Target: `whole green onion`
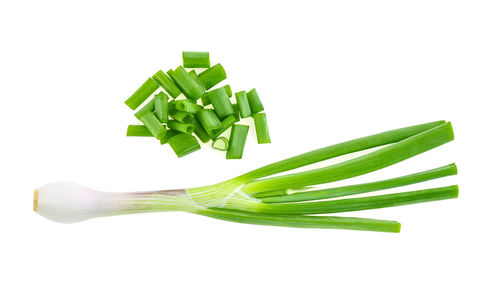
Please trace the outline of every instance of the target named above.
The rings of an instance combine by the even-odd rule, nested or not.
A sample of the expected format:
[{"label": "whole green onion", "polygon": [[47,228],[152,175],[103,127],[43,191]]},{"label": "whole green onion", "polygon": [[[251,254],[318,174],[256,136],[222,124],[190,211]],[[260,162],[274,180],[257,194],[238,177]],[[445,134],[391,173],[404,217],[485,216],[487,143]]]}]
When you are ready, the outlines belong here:
[{"label": "whole green onion", "polygon": [[205,92],[204,88],[199,84],[196,81],[182,66],[180,66],[172,72],[171,71],[171,76],[174,81],[179,87],[186,97],[193,100],[196,100],[202,96]]},{"label": "whole green onion", "polygon": [[153,137],[153,136],[149,130],[143,125],[128,125],[127,132],[126,136],[139,137]]},{"label": "whole green onion", "polygon": [[271,143],[268,127],[266,115],[265,113],[258,113],[253,115],[257,137],[257,139],[259,144],[267,143]]},{"label": "whole green onion", "polygon": [[168,108],[169,108],[168,98],[167,94],[163,93],[164,92],[160,92],[154,97],[153,101],[156,103],[154,105],[155,113],[157,117],[161,123],[167,123],[169,114]]},{"label": "whole green onion", "polygon": [[160,139],[165,135],[166,131],[165,127],[164,127],[154,114],[150,112],[146,112],[148,113],[143,114],[139,119],[146,127],[155,138]]},{"label": "whole green onion", "polygon": [[264,107],[263,107],[259,96],[256,90],[257,89],[251,89],[247,94],[247,96],[250,108],[252,112],[252,114],[255,114],[264,110]]},{"label": "whole green onion", "polygon": [[174,120],[169,120],[167,123],[167,127],[176,131],[178,131],[182,133],[190,134],[193,133],[194,129],[194,125],[190,123],[184,123]]},{"label": "whole green onion", "polygon": [[166,90],[169,95],[173,98],[175,98],[179,96],[182,92],[181,91],[173,81],[161,70],[157,71],[152,77],[162,88]]},{"label": "whole green onion", "polygon": [[207,133],[209,133],[220,128],[221,126],[221,122],[214,112],[210,109],[202,109],[204,110],[200,110],[197,114],[196,117],[202,126],[203,126]]},{"label": "whole green onion", "polygon": [[224,88],[218,88],[207,93],[215,112],[220,119],[222,119],[234,113],[234,112],[233,108],[226,91]]},{"label": "whole green onion", "polygon": [[210,89],[222,81],[226,79],[226,73],[224,69],[221,64],[217,64],[202,72],[198,75],[203,84],[205,89],[208,90]]},{"label": "whole green onion", "polygon": [[176,154],[179,158],[191,153],[201,148],[198,142],[195,137],[189,134],[183,133],[175,135],[168,140],[169,145],[170,145]]},{"label": "whole green onion", "polygon": [[183,66],[186,68],[206,68],[210,67],[209,52],[193,52],[183,51],[182,55],[183,59]]},{"label": "whole green onion", "polygon": [[146,99],[158,89],[159,85],[156,81],[151,78],[149,78],[125,101],[125,104],[133,110],[134,110],[140,106]]},{"label": "whole green onion", "polygon": [[226,159],[241,159],[243,154],[245,144],[249,128],[249,126],[245,125],[240,125],[236,124],[232,126],[231,133],[229,141],[229,146],[226,155]]}]

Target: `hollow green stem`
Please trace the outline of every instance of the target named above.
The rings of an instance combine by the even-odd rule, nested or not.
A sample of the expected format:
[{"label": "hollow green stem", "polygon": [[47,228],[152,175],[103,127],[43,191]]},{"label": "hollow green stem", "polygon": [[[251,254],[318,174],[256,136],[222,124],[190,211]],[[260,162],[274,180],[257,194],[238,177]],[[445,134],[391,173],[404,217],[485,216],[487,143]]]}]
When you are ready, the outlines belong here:
[{"label": "hollow green stem", "polygon": [[168,140],[169,145],[170,145],[176,154],[179,158],[198,150],[201,148],[198,142],[195,137],[189,134],[184,133],[180,133],[175,135]]},{"label": "hollow green stem", "polygon": [[206,68],[210,67],[210,65],[209,52],[195,52],[183,51],[182,55],[183,59],[183,66],[186,68]]},{"label": "hollow green stem", "polygon": [[203,109],[198,112],[196,116],[200,123],[204,128],[207,133],[209,134],[213,131],[218,130],[221,126],[221,122],[214,112],[210,109]]},{"label": "hollow green stem", "polygon": [[194,125],[194,132],[199,139],[204,143],[207,143],[210,139],[210,137],[205,130],[196,117],[191,123]]},{"label": "hollow green stem", "polygon": [[457,169],[455,164],[451,164],[441,167],[405,176],[375,182],[344,186],[319,190],[308,191],[291,194],[280,194],[279,196],[265,197],[258,197],[264,203],[272,203],[295,202],[310,200],[316,200],[339,197],[364,193],[371,192],[404,186],[444,177],[457,174]]},{"label": "hollow green stem", "polygon": [[245,125],[238,125],[236,124],[232,126],[229,142],[229,146],[226,155],[226,159],[241,159],[243,154],[245,144],[249,128],[249,126]]},{"label": "hollow green stem", "polygon": [[143,125],[128,125],[127,132],[126,136],[139,137],[153,137],[153,136],[149,130]]},{"label": "hollow green stem", "polygon": [[264,113],[257,113],[253,115],[254,120],[257,138],[258,143],[261,144],[267,143],[271,143],[267,121],[266,114]]},{"label": "hollow green stem", "polygon": [[208,90],[219,83],[225,79],[227,78],[226,73],[222,65],[221,64],[217,64],[202,72],[198,75],[203,84],[205,89]]},{"label": "hollow green stem", "polygon": [[155,114],[161,123],[167,123],[169,114],[168,95],[162,92],[160,92],[153,98],[154,104]]},{"label": "hollow green stem", "polygon": [[167,123],[167,127],[174,130],[178,131],[182,133],[189,134],[193,133],[194,129],[194,125],[190,123],[182,123],[178,121],[174,120],[169,120]]},{"label": "hollow green stem", "polygon": [[192,113],[181,111],[175,111],[171,113],[171,117],[177,121],[183,123],[191,123],[194,119],[194,117]]},{"label": "hollow green stem", "polygon": [[182,92],[181,91],[175,83],[171,80],[169,76],[168,76],[161,70],[158,71],[151,77],[173,98],[175,98],[179,96]]},{"label": "hollow green stem", "polygon": [[256,90],[257,89],[251,89],[247,94],[247,96],[249,104],[252,114],[255,114],[264,110],[264,108],[262,104],[259,96]]},{"label": "hollow green stem", "polygon": [[148,112],[144,114],[139,118],[141,121],[146,127],[150,132],[152,135],[158,139],[160,139],[165,135],[166,131],[165,127],[164,127],[154,114],[150,112]]},{"label": "hollow green stem", "polygon": [[226,151],[227,151],[229,144],[229,142],[227,138],[225,137],[219,137],[212,141],[212,148],[217,150]]},{"label": "hollow green stem", "polygon": [[245,118],[250,117],[252,113],[250,107],[246,91],[241,91],[236,93],[235,94],[235,95],[241,118]]},{"label": "hollow green stem", "polygon": [[150,78],[149,78],[126,100],[125,103],[126,105],[133,110],[134,110],[140,106],[146,99],[158,89],[159,85],[154,79]]},{"label": "hollow green stem", "polygon": [[205,92],[204,88],[198,83],[196,81],[182,66],[180,66],[169,74],[177,85],[179,87],[186,97],[192,100],[196,100],[202,96]]},{"label": "hollow green stem", "polygon": [[234,113],[234,110],[226,91],[223,87],[207,92],[209,100],[214,108],[214,110],[217,115],[221,120],[230,115]]}]

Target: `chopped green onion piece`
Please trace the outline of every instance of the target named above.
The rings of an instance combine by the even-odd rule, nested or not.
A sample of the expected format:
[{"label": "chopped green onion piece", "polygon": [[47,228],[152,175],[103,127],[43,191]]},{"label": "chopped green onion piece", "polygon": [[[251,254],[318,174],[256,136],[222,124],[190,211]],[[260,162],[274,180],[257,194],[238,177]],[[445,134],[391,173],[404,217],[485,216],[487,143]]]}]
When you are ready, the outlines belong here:
[{"label": "chopped green onion piece", "polygon": [[170,116],[175,120],[182,123],[191,123],[194,119],[194,117],[192,113],[185,112],[181,111],[173,111]]},{"label": "chopped green onion piece", "polygon": [[127,129],[127,136],[140,137],[153,137],[153,136],[149,130],[143,125],[129,125]]},{"label": "chopped green onion piece", "polygon": [[202,72],[198,75],[203,84],[205,89],[208,90],[210,89],[222,81],[226,79],[226,73],[222,65],[221,64],[217,64]]},{"label": "chopped green onion piece", "polygon": [[175,109],[179,111],[182,111],[194,114],[198,113],[199,111],[203,109],[204,108],[200,105],[194,103],[190,100],[177,100],[175,104]]},{"label": "chopped green onion piece", "polygon": [[183,66],[186,68],[210,68],[209,52],[193,52],[183,51],[182,55],[183,57]]},{"label": "chopped green onion piece", "polygon": [[207,133],[209,133],[220,128],[221,126],[221,122],[214,112],[210,109],[202,109],[204,110],[200,110],[197,114],[196,117]]},{"label": "chopped green onion piece", "polygon": [[241,159],[243,154],[245,144],[249,128],[249,126],[245,125],[240,125],[236,124],[232,126],[228,149],[226,155],[226,159]]},{"label": "chopped green onion piece", "polygon": [[210,104],[211,103],[209,99],[208,94],[205,93],[201,98],[202,104],[204,106],[206,106]]},{"label": "chopped green onion piece", "polygon": [[237,120],[238,121],[240,121],[240,118],[238,106],[237,104],[232,104],[233,109],[234,113],[233,114]]},{"label": "chopped green onion piece", "polygon": [[169,120],[167,123],[167,127],[176,131],[178,131],[184,133],[189,134],[193,133],[194,129],[194,125],[190,123],[182,123],[178,121],[174,120]]},{"label": "chopped green onion piece", "polygon": [[199,139],[204,143],[207,143],[210,139],[210,137],[205,130],[198,120],[198,119],[195,118],[192,123],[194,126],[194,132]]},{"label": "chopped green onion piece", "polygon": [[253,114],[260,112],[264,110],[264,107],[263,107],[259,96],[256,90],[257,89],[251,89],[247,94],[247,96],[250,108]]},{"label": "chopped green onion piece", "polygon": [[160,70],[151,77],[162,87],[162,88],[166,90],[169,95],[173,98],[175,98],[181,94],[182,93],[180,89],[177,86],[170,78],[170,77],[165,74],[162,70]]},{"label": "chopped green onion piece", "polygon": [[232,90],[229,84],[227,85],[225,85],[224,88],[225,89],[228,96],[228,97],[232,97]]},{"label": "chopped green onion piece", "polygon": [[218,88],[207,93],[215,112],[220,119],[222,119],[234,113],[233,108],[226,91],[224,88]]},{"label": "chopped green onion piece", "polygon": [[155,108],[155,100],[154,98],[150,101],[134,114],[136,118],[140,119],[141,116],[148,112],[154,112]]},{"label": "chopped green onion piece", "polygon": [[166,131],[166,129],[152,112],[148,112],[144,114],[138,119],[147,127],[147,129],[150,131],[152,135],[158,139],[160,139],[165,135]]},{"label": "chopped green onion piece", "polygon": [[179,132],[171,129],[168,129],[166,132],[165,136],[160,139],[161,146],[167,143],[168,143],[169,139],[178,134],[180,134]]},{"label": "chopped green onion piece", "polygon": [[457,169],[455,164],[450,164],[445,166],[426,171],[400,177],[384,180],[368,183],[344,186],[333,188],[299,192],[291,194],[285,193],[278,196],[261,193],[266,196],[259,196],[263,203],[296,202],[301,201],[325,199],[352,195],[382,190],[409,185],[448,176],[457,174]]},{"label": "chopped green onion piece", "polygon": [[246,118],[251,116],[252,114],[249,103],[246,91],[241,91],[236,93],[235,94],[235,95],[241,118]]},{"label": "chopped green onion piece", "polygon": [[161,123],[166,123],[168,120],[169,113],[168,109],[169,107],[168,98],[167,94],[163,93],[164,92],[160,92],[154,97],[153,101],[155,102],[154,106],[155,112],[155,114]]},{"label": "chopped green onion piece", "polygon": [[198,150],[201,148],[199,143],[194,136],[184,133],[179,134],[175,135],[168,140],[169,145],[170,145],[176,154],[179,158]]},{"label": "chopped green onion piece", "polygon": [[266,116],[266,114],[264,113],[258,113],[253,115],[256,130],[257,138],[259,144],[267,143],[271,143]]},{"label": "chopped green onion piece", "polygon": [[203,87],[203,84],[194,70],[191,71],[187,73],[195,80],[195,81],[199,86]]},{"label": "chopped green onion piece", "polygon": [[208,133],[212,139],[214,139],[218,137],[225,131],[234,124],[238,121],[235,116],[236,115],[230,115],[223,120],[222,120],[220,128],[216,130],[209,132]]},{"label": "chopped green onion piece", "polygon": [[204,88],[199,84],[196,81],[182,66],[180,66],[170,74],[174,81],[179,87],[186,97],[193,100],[196,100],[202,96],[205,92]]},{"label": "chopped green onion piece", "polygon": [[227,138],[225,137],[217,137],[212,143],[212,148],[217,149],[215,150],[227,151],[229,144],[229,142]]},{"label": "chopped green onion piece", "polygon": [[126,105],[133,110],[134,110],[140,106],[146,99],[158,89],[159,85],[154,79],[150,78],[149,78],[126,100],[125,103]]}]

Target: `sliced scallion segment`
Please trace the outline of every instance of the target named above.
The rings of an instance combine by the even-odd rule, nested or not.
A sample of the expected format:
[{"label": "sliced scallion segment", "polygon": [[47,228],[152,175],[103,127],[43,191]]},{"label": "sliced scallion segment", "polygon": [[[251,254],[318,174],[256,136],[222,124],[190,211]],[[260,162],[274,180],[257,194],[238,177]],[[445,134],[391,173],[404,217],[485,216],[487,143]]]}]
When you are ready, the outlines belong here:
[{"label": "sliced scallion segment", "polygon": [[191,123],[194,119],[194,117],[192,113],[181,111],[173,111],[170,116],[175,120],[182,123]]},{"label": "sliced scallion segment", "polygon": [[179,87],[186,97],[193,100],[196,100],[202,96],[205,92],[204,88],[198,83],[196,81],[182,66],[180,66],[170,73],[171,76],[175,82]]},{"label": "sliced scallion segment", "polygon": [[221,122],[215,113],[210,109],[202,109],[204,110],[200,110],[197,114],[196,117],[207,133],[209,133],[220,128],[221,126]]},{"label": "sliced scallion segment", "polygon": [[161,145],[168,143],[169,139],[178,134],[180,134],[180,132],[170,129],[168,129],[165,134],[160,140]]},{"label": "sliced scallion segment", "polygon": [[217,64],[202,72],[198,75],[203,84],[205,89],[208,90],[210,89],[222,81],[226,79],[226,73],[222,65],[221,64]]},{"label": "sliced scallion segment", "polygon": [[253,115],[254,120],[257,138],[258,143],[261,144],[267,143],[271,143],[268,127],[266,115],[265,113],[257,113]]},{"label": "sliced scallion segment", "polygon": [[176,135],[167,140],[169,144],[179,158],[198,150],[201,148],[199,143],[194,136],[184,133],[180,133]]},{"label": "sliced scallion segment", "polygon": [[228,97],[232,97],[232,90],[230,86],[231,85],[225,85],[224,88],[225,89],[228,96]]},{"label": "sliced scallion segment", "polygon": [[184,123],[174,120],[169,120],[167,123],[167,127],[176,131],[178,131],[182,133],[190,134],[193,133],[194,129],[194,125],[190,123]]},{"label": "sliced scallion segment", "polygon": [[205,130],[198,120],[198,119],[195,118],[191,123],[194,125],[194,132],[199,139],[204,143],[207,143],[210,139],[210,137]]},{"label": "sliced scallion segment", "polygon": [[247,96],[250,108],[252,112],[252,114],[255,114],[264,110],[264,108],[262,104],[259,96],[255,88],[254,88],[247,93]]},{"label": "sliced scallion segment", "polygon": [[125,102],[126,105],[133,110],[137,108],[152,94],[159,88],[159,84],[153,79],[152,78],[148,78],[126,101]]},{"label": "sliced scallion segment", "polygon": [[175,104],[175,108],[176,110],[190,113],[195,114],[204,108],[200,105],[196,104],[189,100],[177,100]]},{"label": "sliced scallion segment", "polygon": [[206,93],[201,97],[202,105],[205,106],[206,106],[210,104],[210,101],[207,93]]},{"label": "sliced scallion segment", "polygon": [[195,80],[195,82],[201,87],[203,87],[203,84],[194,70],[191,71],[187,73]]},{"label": "sliced scallion segment", "polygon": [[216,130],[209,132],[209,137],[210,135],[211,139],[214,139],[218,137],[225,131],[235,124],[238,120],[237,120],[235,115],[230,115],[228,116],[222,120],[220,127]]},{"label": "sliced scallion segment", "polygon": [[179,96],[182,92],[181,91],[173,81],[161,70],[157,71],[152,77],[162,88],[166,90],[169,95],[173,98],[175,98]]},{"label": "sliced scallion segment", "polygon": [[218,88],[207,93],[215,112],[219,118],[219,119],[223,119],[229,115],[233,114],[234,112],[233,108],[226,91],[224,88]]},{"label": "sliced scallion segment", "polygon": [[183,66],[186,68],[206,68],[210,67],[210,65],[209,52],[197,52],[183,51],[182,55],[183,59]]},{"label": "sliced scallion segment", "polygon": [[139,110],[134,114],[136,118],[140,119],[141,116],[148,112],[154,112],[155,110],[155,102],[154,98],[151,100]]},{"label": "sliced scallion segment", "polygon": [[143,125],[128,125],[127,132],[126,136],[139,137],[153,137],[153,136],[149,130]]},{"label": "sliced scallion segment", "polygon": [[160,139],[165,135],[166,131],[166,129],[152,112],[148,112],[144,114],[138,119],[142,122],[155,138]]},{"label": "sliced scallion segment", "polygon": [[241,118],[246,118],[251,116],[252,114],[247,96],[247,95],[246,91],[242,91],[235,93],[235,95]]},{"label": "sliced scallion segment", "polygon": [[226,159],[241,159],[243,154],[245,144],[249,128],[250,127],[246,125],[242,125],[234,124],[231,129],[231,133],[229,141],[229,146],[226,155]]},{"label": "sliced scallion segment", "polygon": [[217,149],[215,150],[227,151],[229,144],[229,140],[225,137],[219,137],[212,141],[212,148]]},{"label": "sliced scallion segment", "polygon": [[159,92],[154,98],[153,100],[155,104],[154,103],[155,114],[161,123],[167,123],[169,114],[168,108],[169,108],[168,98],[167,94],[163,93],[164,92]]}]

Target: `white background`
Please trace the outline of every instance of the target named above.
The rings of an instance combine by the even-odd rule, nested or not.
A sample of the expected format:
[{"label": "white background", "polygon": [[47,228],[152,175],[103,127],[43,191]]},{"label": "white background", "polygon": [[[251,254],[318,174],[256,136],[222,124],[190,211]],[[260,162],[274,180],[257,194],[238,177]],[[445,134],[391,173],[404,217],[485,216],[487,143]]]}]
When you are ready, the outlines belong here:
[{"label": "white background", "polygon": [[[497,1],[193,1],[2,1],[0,5],[0,99],[1,103],[0,304],[472,304],[498,304],[499,263],[498,236],[498,114],[500,70],[499,11]],[[392,167],[347,182],[370,181],[414,172],[456,162],[460,175],[413,186],[417,188],[460,184],[460,199],[387,209],[358,212],[349,215],[401,221],[401,234],[253,226],[226,222],[183,213],[144,214],[96,219],[72,225],[56,224],[32,212],[32,190],[51,181],[68,180],[106,191],[156,190],[212,184],[285,157],[359,136],[439,119],[453,121],[456,141]],[[225,160],[224,154],[207,148],[178,160],[167,145],[161,146],[151,139],[124,137],[127,124],[135,123],[133,113],[122,103],[146,78],[159,70],[179,66],[183,50],[210,50],[212,63],[223,63],[234,91],[257,87],[268,115],[273,144],[258,145],[251,130],[243,160]]]}]

